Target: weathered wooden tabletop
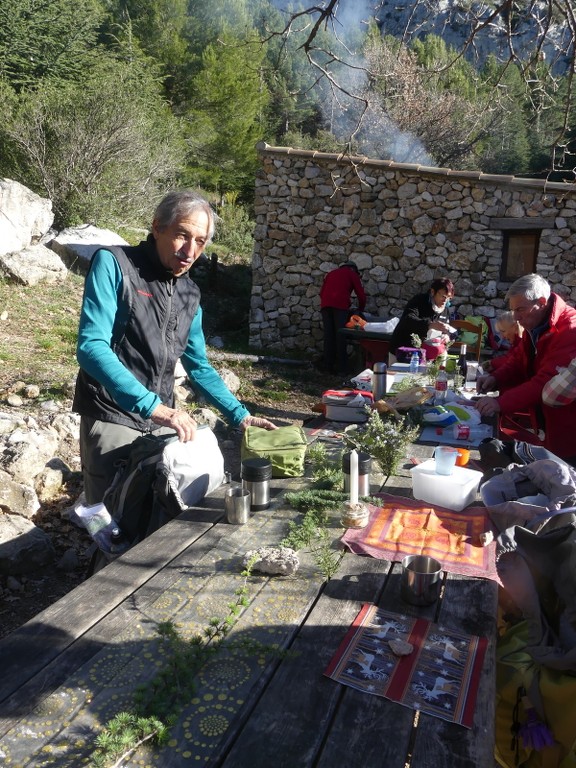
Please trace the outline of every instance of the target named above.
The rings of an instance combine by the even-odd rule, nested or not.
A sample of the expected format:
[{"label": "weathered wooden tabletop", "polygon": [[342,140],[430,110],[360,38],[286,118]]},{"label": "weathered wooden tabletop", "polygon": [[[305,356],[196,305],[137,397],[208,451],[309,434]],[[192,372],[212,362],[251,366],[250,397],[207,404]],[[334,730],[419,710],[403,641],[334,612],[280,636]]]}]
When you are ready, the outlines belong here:
[{"label": "weathered wooden tabletop", "polygon": [[[448,574],[442,598],[432,607],[417,608],[400,601],[399,564],[346,553],[336,576],[326,584],[307,552],[301,552],[301,567],[294,577],[253,575],[249,581],[249,603],[230,635],[230,640],[244,638],[291,650],[287,656],[222,649],[198,675],[195,695],[184,709],[167,745],[159,749],[143,747],[124,765],[178,767],[194,765],[236,767],[333,768],[337,767],[492,768],[494,737],[496,586],[492,581]],[[232,526],[223,522],[222,491],[180,516],[0,642],[0,764],[4,766],[89,766],[96,734],[115,713],[130,709],[133,690],[152,676],[163,660],[157,632],[158,622],[174,621],[185,638],[203,630],[213,616],[222,617],[242,582],[240,563],[247,550],[267,545],[277,546],[298,513],[283,502],[284,491],[307,487],[305,479],[273,481],[273,502],[268,510],[254,514],[245,526]],[[438,621],[456,629],[488,638],[489,643],[471,730],[422,713],[417,719],[410,708],[343,686],[323,674],[363,603],[373,603],[388,610]],[[411,486],[408,465],[386,483],[385,491],[409,497]],[[430,457],[431,447],[415,446],[412,455]],[[334,516],[335,541],[341,531]]]}]

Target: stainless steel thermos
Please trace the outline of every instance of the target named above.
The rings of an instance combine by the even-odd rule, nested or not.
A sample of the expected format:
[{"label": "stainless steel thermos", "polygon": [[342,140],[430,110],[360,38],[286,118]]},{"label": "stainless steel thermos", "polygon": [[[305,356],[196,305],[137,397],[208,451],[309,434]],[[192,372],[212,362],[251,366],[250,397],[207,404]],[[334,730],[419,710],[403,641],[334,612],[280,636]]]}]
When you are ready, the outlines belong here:
[{"label": "stainless steel thermos", "polygon": [[[358,493],[359,497],[370,496],[370,485],[371,457],[368,453],[362,452],[358,452]],[[350,452],[342,454],[342,469],[344,476],[344,492],[350,492]]]},{"label": "stainless steel thermos", "polygon": [[376,362],[373,366],[372,389],[374,401],[375,402],[381,399],[386,395],[387,386],[386,374],[387,376],[387,365],[383,362]]},{"label": "stainless steel thermos", "polygon": [[272,476],[272,468],[270,460],[263,458],[253,458],[243,460],[241,466],[241,471],[242,487],[250,491],[251,497],[250,510],[257,511],[267,509],[270,503],[270,480]]}]

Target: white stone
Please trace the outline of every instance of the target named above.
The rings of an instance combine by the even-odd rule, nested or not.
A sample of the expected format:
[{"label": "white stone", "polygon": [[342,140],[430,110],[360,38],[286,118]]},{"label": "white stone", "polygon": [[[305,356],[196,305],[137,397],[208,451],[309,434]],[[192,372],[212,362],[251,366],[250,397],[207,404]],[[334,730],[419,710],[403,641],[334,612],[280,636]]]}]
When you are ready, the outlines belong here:
[{"label": "white stone", "polygon": [[128,244],[125,240],[111,230],[99,228],[92,225],[85,225],[77,227],[64,229],[50,242],[50,246],[62,259],[67,266],[82,271],[86,271],[96,250],[111,245],[123,246]]},{"label": "white stone", "polygon": [[17,515],[0,514],[0,572],[15,575],[29,573],[49,563],[54,559],[55,551],[48,535],[30,521]]},{"label": "white stone", "polygon": [[255,561],[252,566],[252,570],[273,575],[292,575],[297,572],[299,565],[299,559],[296,553],[293,549],[286,547],[262,547],[255,550],[251,550],[246,553],[243,560],[245,568],[254,557]]},{"label": "white stone", "polygon": [[15,253],[37,242],[49,231],[54,218],[51,200],[42,198],[18,182],[4,178],[0,180],[0,254],[6,254]]},{"label": "white stone", "polygon": [[17,252],[0,255],[0,273],[4,275],[9,279],[27,286],[34,286],[41,282],[52,283],[59,283],[65,281],[68,275],[68,269],[59,256],[44,245],[30,245]]}]

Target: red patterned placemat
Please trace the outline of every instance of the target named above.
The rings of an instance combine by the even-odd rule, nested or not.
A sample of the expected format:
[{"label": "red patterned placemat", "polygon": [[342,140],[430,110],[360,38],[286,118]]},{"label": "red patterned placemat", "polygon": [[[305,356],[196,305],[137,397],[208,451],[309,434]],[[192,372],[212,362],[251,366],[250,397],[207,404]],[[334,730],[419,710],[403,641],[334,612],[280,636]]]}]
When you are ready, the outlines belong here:
[{"label": "red patterned placemat", "polygon": [[384,494],[378,494],[382,499],[382,507],[371,507],[370,521],[364,529],[347,529],[341,540],[351,552],[399,562],[407,555],[421,554],[437,558],[447,572],[477,577],[489,578],[499,582],[495,561],[496,544],[494,540],[486,546],[481,546],[481,534],[493,530],[485,507],[469,507],[459,513],[420,501]]},{"label": "red patterned placemat", "polygon": [[[486,638],[466,634],[444,628],[427,620],[391,613],[365,603],[324,674],[337,682],[371,694],[381,696],[413,709],[471,728],[482,666],[487,646]],[[411,643],[413,650],[408,656],[397,656],[392,653],[389,643],[394,638]]]}]

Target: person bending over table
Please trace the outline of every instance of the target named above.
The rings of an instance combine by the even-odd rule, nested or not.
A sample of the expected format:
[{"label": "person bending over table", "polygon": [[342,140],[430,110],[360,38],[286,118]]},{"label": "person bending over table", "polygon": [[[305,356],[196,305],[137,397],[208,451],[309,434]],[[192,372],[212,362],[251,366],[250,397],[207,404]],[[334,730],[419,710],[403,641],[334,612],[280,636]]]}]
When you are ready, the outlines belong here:
[{"label": "person bending over table", "polygon": [[363,313],[366,303],[366,295],[360,279],[359,269],[354,262],[349,261],[326,274],[320,292],[321,312],[323,324],[323,365],[325,370],[342,375],[347,375],[347,341],[338,334],[339,329],[344,328],[350,315],[352,293],[357,296],[359,313]]},{"label": "person bending over table", "polygon": [[447,277],[434,279],[428,292],[418,294],[409,300],[392,334],[390,345],[390,351],[395,354],[399,347],[413,347],[412,335],[418,335],[424,344],[427,339],[434,340],[434,344],[425,345],[428,359],[433,359],[444,350],[450,338],[449,313],[450,301],[454,294],[454,286],[452,281]]},{"label": "person bending over table", "polygon": [[491,416],[499,413],[510,414],[529,411],[533,419],[538,419],[545,432],[544,445],[548,450],[572,464],[576,463],[576,444],[573,437],[576,432],[576,401],[572,401],[561,408],[555,408],[543,399],[543,391],[548,382],[556,376],[559,368],[568,367],[576,354],[576,309],[567,305],[558,294],[551,292],[551,287],[543,277],[537,274],[529,274],[518,279],[510,287],[506,295],[511,311],[524,329],[520,343],[506,355],[504,363],[488,375],[479,377],[477,381],[477,391],[482,394],[498,390],[500,395],[479,398],[475,405],[482,416]]},{"label": "person bending over table", "polygon": [[234,425],[244,429],[250,425],[271,429],[278,428],[266,419],[252,416],[230,391],[207,359],[200,303],[200,291],[187,273],[212,239],[216,217],[207,201],[191,190],[178,190],[167,194],[156,209],[147,240],[134,247],[99,249],[93,256],[86,279],[79,328],[77,354],[80,370],[77,378],[73,410],[81,415],[80,446],[86,504],[91,505],[101,502],[114,477],[117,462],[128,457],[134,439],[147,432],[176,433],[181,441],[194,440],[197,425],[190,413],[174,408],[174,375],[176,363],[180,359],[194,387]]}]

